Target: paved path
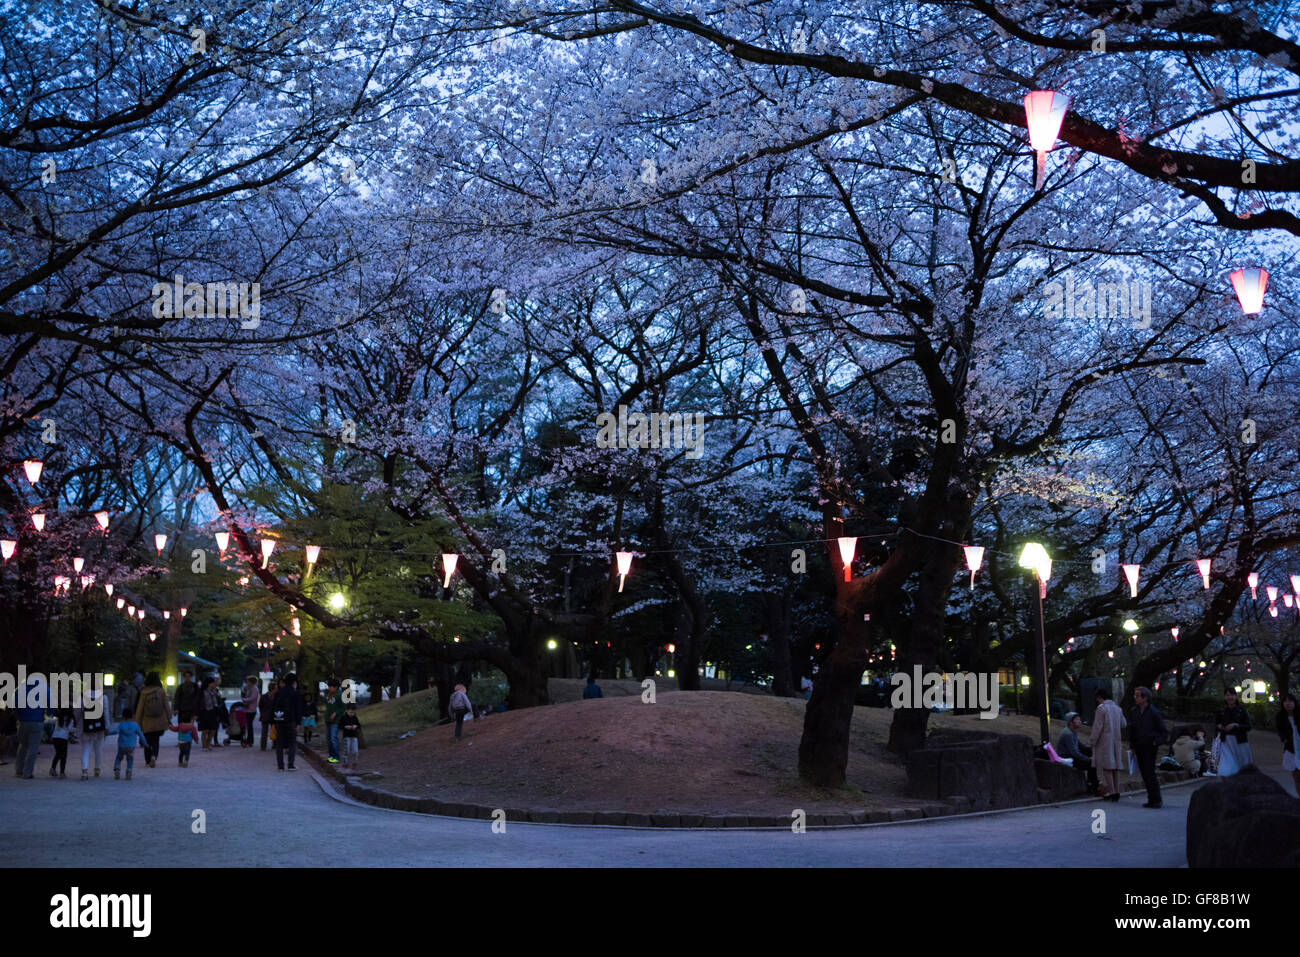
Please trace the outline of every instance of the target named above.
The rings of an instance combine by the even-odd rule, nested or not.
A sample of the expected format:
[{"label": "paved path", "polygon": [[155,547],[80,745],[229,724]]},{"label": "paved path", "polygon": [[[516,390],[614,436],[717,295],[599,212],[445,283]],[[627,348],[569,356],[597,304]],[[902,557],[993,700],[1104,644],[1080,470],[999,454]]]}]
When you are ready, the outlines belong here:
[{"label": "paved path", "polygon": [[[189,769],[178,768],[174,736],[167,735],[157,769],[144,768],[138,748],[135,779],[115,781],[108,763],[107,776],[80,783],[80,748],[73,747],[66,781],[48,777],[52,746],[43,745],[34,781],[16,780],[11,764],[0,769],[0,866],[174,866],[188,859],[206,866],[246,867],[290,863],[299,866],[353,865],[424,866],[842,866],[975,867],[1184,866],[1184,817],[1191,792],[1205,781],[1166,789],[1163,810],[1142,809],[1140,791],[1116,804],[1092,802],[987,815],[794,834],[788,831],[676,831],[570,827],[508,823],[506,834],[492,834],[490,821],[445,818],[373,808],[330,797],[306,761],[300,758],[297,773],[277,772],[272,751],[231,749],[193,753]],[[1092,833],[1093,808],[1106,810],[1106,834]],[[206,811],[206,833],[192,833],[195,809]],[[1269,769],[1282,782],[1281,769]]]}]

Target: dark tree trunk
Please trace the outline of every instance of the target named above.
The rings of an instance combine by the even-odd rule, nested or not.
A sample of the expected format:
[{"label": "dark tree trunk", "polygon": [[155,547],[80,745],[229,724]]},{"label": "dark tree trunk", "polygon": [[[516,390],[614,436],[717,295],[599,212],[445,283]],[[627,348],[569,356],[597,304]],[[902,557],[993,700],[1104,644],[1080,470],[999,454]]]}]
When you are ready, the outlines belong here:
[{"label": "dark tree trunk", "polygon": [[838,587],[836,605],[836,643],[829,655],[824,658],[814,679],[812,695],[806,708],[804,728],[799,749],[799,774],[805,781],[821,787],[842,787],[845,783],[854,700],[867,664],[868,652],[867,629],[853,591]]},{"label": "dark tree trunk", "polygon": [[789,596],[783,592],[769,592],[765,597],[765,615],[768,639],[771,644],[773,656],[773,695],[780,697],[795,697],[796,681],[792,672],[790,640],[791,609]]}]

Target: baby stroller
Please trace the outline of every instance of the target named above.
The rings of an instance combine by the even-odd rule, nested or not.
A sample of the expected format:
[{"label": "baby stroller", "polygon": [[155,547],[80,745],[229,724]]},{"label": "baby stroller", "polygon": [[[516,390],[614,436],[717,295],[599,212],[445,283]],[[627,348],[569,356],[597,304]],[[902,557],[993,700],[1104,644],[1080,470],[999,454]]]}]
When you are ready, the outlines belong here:
[{"label": "baby stroller", "polygon": [[229,745],[233,742],[240,742],[244,738],[246,717],[242,704],[237,704],[228,710],[230,715],[227,727],[227,736],[224,744]]}]

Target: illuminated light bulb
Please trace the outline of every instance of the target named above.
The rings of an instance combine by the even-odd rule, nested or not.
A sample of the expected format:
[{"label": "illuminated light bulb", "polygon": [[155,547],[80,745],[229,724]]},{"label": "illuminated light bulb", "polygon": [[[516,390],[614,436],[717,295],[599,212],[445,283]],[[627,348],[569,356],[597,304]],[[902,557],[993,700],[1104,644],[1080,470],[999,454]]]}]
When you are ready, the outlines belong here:
[{"label": "illuminated light bulb", "polygon": [[616,560],[618,572],[620,580],[619,589],[619,593],[623,592],[625,578],[629,573],[634,553],[630,552],[620,551],[616,553]]},{"label": "illuminated light bulb", "polygon": [[72,561],[74,572],[79,574],[84,566],[84,558],[80,557],[74,557]]},{"label": "illuminated light bulb", "polygon": [[970,590],[973,590],[976,572],[978,571],[982,564],[983,555],[985,550],[983,546],[963,546],[966,561],[970,574]]},{"label": "illuminated light bulb", "polygon": [[1269,273],[1261,268],[1237,269],[1229,275],[1244,313],[1248,315],[1256,314],[1261,311]]},{"label": "illuminated light bulb", "polygon": [[127,604],[128,617],[135,617],[136,607],[132,604]]},{"label": "illuminated light bulb", "polygon": [[124,607],[125,603],[125,599],[119,597],[116,601],[116,607],[120,610]]},{"label": "illuminated light bulb", "polygon": [[43,467],[43,462],[39,460],[24,460],[23,465],[26,477],[29,482],[33,486],[38,483]]},{"label": "illuminated light bulb", "polygon": [[167,534],[157,533],[155,536],[155,544],[158,556],[161,556],[163,548],[164,548],[167,540]]},{"label": "illuminated light bulb", "polygon": [[1252,572],[1248,574],[1248,584],[1251,590],[1252,599],[1257,599],[1257,589],[1259,578],[1258,572]]},{"label": "illuminated light bulb", "polygon": [[1197,562],[1198,569],[1202,578],[1204,587],[1207,591],[1210,587],[1211,559],[1198,559]]},{"label": "illuminated light bulb", "polygon": [[310,566],[317,563],[322,546],[314,545],[306,545],[305,548],[307,564]]},{"label": "illuminated light bulb", "polygon": [[444,578],[443,585],[444,589],[449,587],[451,578],[455,571],[458,560],[458,553],[442,553],[442,560],[444,568]]},{"label": "illuminated light bulb", "polygon": [[1271,617],[1275,618],[1278,617],[1278,612],[1277,608],[1275,604],[1270,604],[1269,610]]},{"label": "illuminated light bulb", "polygon": [[1288,593],[1283,596],[1283,602],[1287,608],[1291,608],[1293,605],[1293,598],[1292,594]]},{"label": "illuminated light bulb", "polygon": [[1175,641],[1177,641],[1179,637],[1180,631],[1179,627],[1175,626],[1171,628],[1172,635]]},{"label": "illuminated light bulb", "polygon": [[182,618],[183,618],[187,615],[188,607],[182,606],[180,610]]},{"label": "illuminated light bulb", "polygon": [[839,537],[837,540],[839,551],[844,570],[844,581],[847,582],[851,581],[851,567],[856,549],[857,537]]},{"label": "illuminated light bulb", "polygon": [[1070,104],[1070,96],[1052,91],[1035,91],[1025,95],[1024,102],[1030,141],[1037,155],[1037,171],[1034,188],[1041,190],[1045,183],[1047,154],[1054,146]]},{"label": "illuminated light bulb", "polygon": [[17,543],[15,540],[0,540],[0,556],[3,556],[3,560],[6,562],[12,557],[15,552]]},{"label": "illuminated light bulb", "polygon": [[276,542],[271,539],[261,539],[260,548],[263,556],[262,567],[264,569],[268,568],[269,559],[274,549]]},{"label": "illuminated light bulb", "polygon": [[102,510],[95,513],[95,518],[102,530],[107,531],[109,525],[110,517],[109,513],[105,510]]},{"label": "illuminated light bulb", "polygon": [[138,619],[142,621],[145,616],[145,609],[141,608],[137,610],[137,615]]},{"label": "illuminated light bulb", "polygon": [[214,534],[219,548],[221,557],[224,557],[224,553],[227,549],[229,545],[229,540],[230,536],[229,532],[221,531]]},{"label": "illuminated light bulb", "polygon": [[1266,586],[1266,590],[1268,594],[1270,602],[1271,603],[1275,602],[1278,596],[1279,590],[1278,586]]},{"label": "illuminated light bulb", "polygon": [[46,515],[40,512],[31,514],[31,520],[34,527],[37,532],[41,532],[44,530]]},{"label": "illuminated light bulb", "polygon": [[114,586],[112,583],[106,583],[104,586],[107,596],[111,598],[113,594]]},{"label": "illuminated light bulb", "polygon": [[170,610],[164,610],[163,615],[165,620],[169,620],[170,618]]},{"label": "illuminated light bulb", "polygon": [[1138,594],[1138,582],[1140,565],[1136,564],[1124,564],[1121,566],[1130,586],[1131,597],[1136,598]]}]

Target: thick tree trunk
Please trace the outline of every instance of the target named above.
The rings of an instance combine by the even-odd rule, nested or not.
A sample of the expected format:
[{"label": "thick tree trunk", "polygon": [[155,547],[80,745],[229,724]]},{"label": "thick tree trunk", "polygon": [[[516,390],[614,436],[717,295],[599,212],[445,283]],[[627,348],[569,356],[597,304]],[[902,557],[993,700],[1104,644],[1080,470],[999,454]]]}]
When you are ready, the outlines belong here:
[{"label": "thick tree trunk", "polygon": [[797,687],[791,666],[792,661],[789,637],[790,633],[791,613],[789,597],[784,592],[768,593],[765,597],[765,615],[768,639],[773,652],[773,695],[780,697],[795,697]]},{"label": "thick tree trunk", "polygon": [[835,647],[820,666],[806,710],[804,728],[799,749],[799,774],[805,781],[821,787],[842,787],[845,783],[854,700],[867,664],[868,652],[867,629],[853,592],[841,587],[837,591],[836,611],[837,639]]}]

